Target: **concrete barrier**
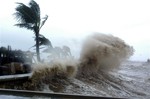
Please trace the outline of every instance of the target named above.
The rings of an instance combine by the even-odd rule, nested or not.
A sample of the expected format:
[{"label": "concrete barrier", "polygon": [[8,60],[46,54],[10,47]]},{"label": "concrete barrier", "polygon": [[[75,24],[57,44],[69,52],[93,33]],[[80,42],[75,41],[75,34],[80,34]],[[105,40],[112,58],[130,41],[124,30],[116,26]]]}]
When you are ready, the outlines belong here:
[{"label": "concrete barrier", "polygon": [[34,91],[23,90],[19,90],[5,89],[0,89],[0,94],[3,95],[11,95],[25,97],[37,97],[50,98],[50,99],[54,98],[61,99],[126,99],[124,98],[120,98],[110,97],[106,97],[94,96],[80,95],[79,94],[77,95],[70,94],[60,93],[52,93],[48,92]]}]

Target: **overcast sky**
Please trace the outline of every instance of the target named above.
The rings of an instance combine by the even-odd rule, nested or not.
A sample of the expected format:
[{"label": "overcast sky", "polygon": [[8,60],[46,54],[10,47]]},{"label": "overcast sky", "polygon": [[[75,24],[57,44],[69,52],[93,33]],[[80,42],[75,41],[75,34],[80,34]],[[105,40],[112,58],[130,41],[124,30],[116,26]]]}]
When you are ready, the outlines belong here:
[{"label": "overcast sky", "polygon": [[[92,32],[97,32],[111,34],[120,38],[124,40],[128,44],[134,47],[135,51],[135,55],[130,59],[139,60],[145,60],[150,57],[150,1],[148,0],[34,0],[40,5],[41,11],[41,15],[43,18],[46,14],[50,16],[46,23],[43,27],[40,33],[44,35],[51,40],[54,46],[59,46],[65,45],[72,46],[72,50],[74,54],[78,53],[80,44],[84,38],[88,35],[94,33]],[[17,6],[14,2],[21,2],[26,4],[31,0],[3,0],[0,5],[0,46],[4,46],[11,45],[13,49],[18,49],[20,48],[24,50],[28,50],[34,43],[33,36],[34,36],[33,32],[25,29],[21,29],[17,27],[13,26],[16,22],[17,23],[12,14],[15,12],[15,7]]]}]

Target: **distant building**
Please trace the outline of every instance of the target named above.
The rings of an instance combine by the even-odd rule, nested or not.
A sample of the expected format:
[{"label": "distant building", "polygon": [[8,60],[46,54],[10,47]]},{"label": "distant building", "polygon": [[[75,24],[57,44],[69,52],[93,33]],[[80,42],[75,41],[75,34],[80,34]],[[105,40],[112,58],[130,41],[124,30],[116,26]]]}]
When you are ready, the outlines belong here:
[{"label": "distant building", "polygon": [[27,54],[28,53],[20,50],[11,50],[11,48],[9,45],[8,48],[2,47],[0,47],[0,65],[2,65],[13,62],[28,63],[30,63],[31,65],[32,61],[32,57],[31,56]]}]

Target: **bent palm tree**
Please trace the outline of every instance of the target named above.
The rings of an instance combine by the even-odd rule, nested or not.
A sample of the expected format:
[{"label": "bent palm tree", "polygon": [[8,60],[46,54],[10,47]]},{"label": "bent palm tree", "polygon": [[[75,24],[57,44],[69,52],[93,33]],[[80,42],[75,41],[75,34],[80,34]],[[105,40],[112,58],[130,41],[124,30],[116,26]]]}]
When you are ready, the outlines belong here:
[{"label": "bent palm tree", "polygon": [[28,6],[22,3],[17,3],[18,5],[16,8],[16,13],[13,14],[15,15],[17,20],[20,23],[14,25],[17,26],[21,28],[24,28],[34,31],[36,39],[36,46],[37,60],[40,61],[40,57],[39,44],[39,32],[41,28],[45,23],[48,18],[47,14],[44,19],[43,17],[43,21],[41,21],[40,12],[40,8],[38,4],[33,0],[31,0]]}]

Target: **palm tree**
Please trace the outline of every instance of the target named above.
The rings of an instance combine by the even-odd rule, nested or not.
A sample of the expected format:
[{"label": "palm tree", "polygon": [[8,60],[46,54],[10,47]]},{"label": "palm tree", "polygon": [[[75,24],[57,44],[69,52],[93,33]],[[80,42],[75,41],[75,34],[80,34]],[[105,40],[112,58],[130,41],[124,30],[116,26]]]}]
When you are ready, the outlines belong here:
[{"label": "palm tree", "polygon": [[16,8],[16,12],[13,14],[15,15],[17,20],[19,23],[14,25],[17,26],[21,28],[25,28],[31,30],[35,33],[36,41],[36,46],[37,60],[40,61],[40,57],[39,42],[39,32],[41,28],[45,23],[48,18],[48,15],[46,15],[43,19],[43,20],[41,19],[40,14],[40,8],[38,4],[33,0],[30,1],[28,6],[22,3],[17,3],[18,5]]}]

